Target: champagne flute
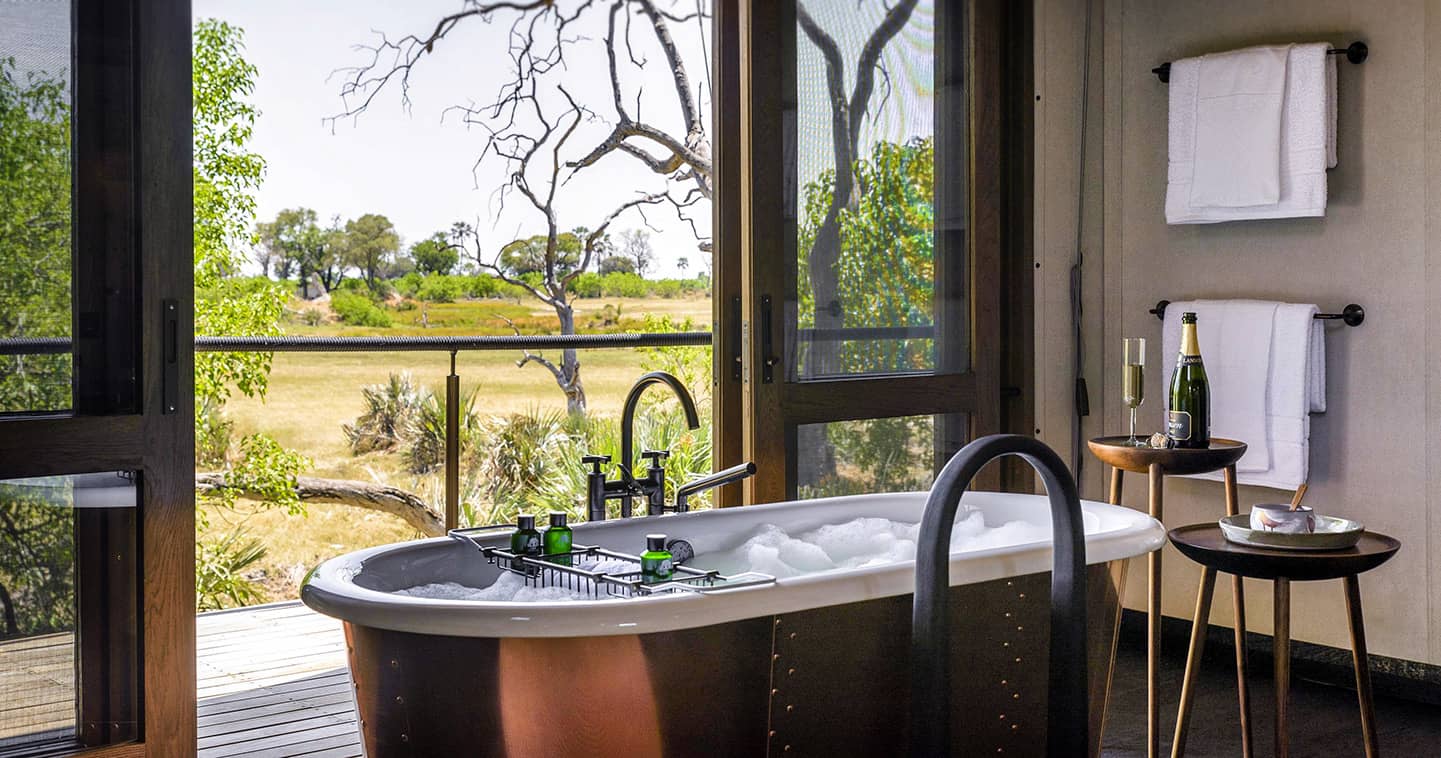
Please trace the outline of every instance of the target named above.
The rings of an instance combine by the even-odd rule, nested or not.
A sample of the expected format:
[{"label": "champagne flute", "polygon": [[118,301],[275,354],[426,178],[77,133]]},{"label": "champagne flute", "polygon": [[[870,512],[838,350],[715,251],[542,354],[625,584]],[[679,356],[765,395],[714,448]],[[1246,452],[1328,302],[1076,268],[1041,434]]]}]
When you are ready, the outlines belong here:
[{"label": "champagne flute", "polygon": [[1123,401],[1130,411],[1130,434],[1127,444],[1137,447],[1147,444],[1137,438],[1136,433],[1137,410],[1144,400],[1145,338],[1123,338],[1124,367],[1123,372]]}]

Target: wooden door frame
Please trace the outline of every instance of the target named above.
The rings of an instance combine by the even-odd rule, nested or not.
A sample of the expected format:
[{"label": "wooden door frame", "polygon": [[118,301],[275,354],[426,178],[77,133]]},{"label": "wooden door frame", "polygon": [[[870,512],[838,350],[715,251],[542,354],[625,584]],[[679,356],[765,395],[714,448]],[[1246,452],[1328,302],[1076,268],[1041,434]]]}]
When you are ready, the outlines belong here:
[{"label": "wooden door frame", "polygon": [[[725,227],[730,217],[717,213],[717,271],[728,262],[740,281],[717,280],[717,301],[740,298],[741,382],[717,412],[718,439],[733,442],[737,424],[741,459],[755,461],[760,472],[744,484],[744,503],[771,502],[794,496],[795,428],[799,424],[891,416],[969,412],[971,434],[1003,431],[1031,434],[1031,302],[1029,237],[1005,232],[1029,212],[1030,189],[1019,187],[1029,143],[1004,137],[1008,130],[1030,125],[1013,117],[1022,98],[1029,113],[1030,91],[1016,72],[1020,59],[1029,64],[1029,8],[1018,10],[1004,0],[974,0],[966,4],[965,89],[968,93],[970,187],[967,196],[968,267],[972,280],[994,282],[994,287],[969,287],[967,302],[971,370],[963,373],[850,379],[811,384],[783,382],[783,366],[770,383],[762,380],[763,368],[783,359],[785,330],[781,307],[787,279],[786,240],[796,232],[781,212],[795,188],[786,186],[785,130],[795,128],[776,115],[795,111],[794,69],[784,64],[796,55],[794,4],[761,0],[734,0],[738,28],[737,104],[718,113],[740,115],[737,133],[727,132],[726,118],[717,118],[717,155],[725,154],[728,139],[739,139],[738,166],[717,165],[718,194],[737,186],[738,228]],[[976,479],[978,488],[1028,487],[991,466]],[[717,345],[728,330],[720,302],[716,306]],[[726,356],[718,346],[716,362],[719,370]],[[944,78],[947,62],[939,61],[938,76]],[[769,298],[771,319],[762,313]],[[1002,381],[1015,390],[1002,393]]]},{"label": "wooden door frame", "polygon": [[[0,479],[101,471],[138,470],[137,532],[140,629],[138,691],[138,744],[89,751],[98,755],[187,756],[196,752],[194,542],[195,526],[193,403],[193,248],[190,3],[185,0],[131,0],[127,28],[112,27],[99,38],[78,38],[80,44],[128,48],[130,74],[119,81],[133,99],[132,116],[101,128],[131,134],[128,183],[133,217],[128,233],[112,232],[94,249],[110,256],[130,254],[133,278],[126,286],[137,305],[124,315],[136,341],[111,341],[103,347],[111,356],[133,351],[135,403],[115,415],[37,415],[0,418]],[[103,290],[77,282],[73,309],[106,309]],[[99,165],[76,165],[76,195],[90,192],[89,171],[104,180]],[[105,267],[104,260],[77,261],[76,273]],[[91,229],[75,229],[77,257]],[[167,329],[165,302],[174,303],[173,321]],[[104,4],[111,13],[120,0],[79,0]],[[164,406],[168,380],[174,403],[173,410]],[[94,111],[73,114],[75,121],[98,116]],[[77,383],[77,391],[88,387],[93,375]],[[93,412],[77,399],[77,411]]]}]

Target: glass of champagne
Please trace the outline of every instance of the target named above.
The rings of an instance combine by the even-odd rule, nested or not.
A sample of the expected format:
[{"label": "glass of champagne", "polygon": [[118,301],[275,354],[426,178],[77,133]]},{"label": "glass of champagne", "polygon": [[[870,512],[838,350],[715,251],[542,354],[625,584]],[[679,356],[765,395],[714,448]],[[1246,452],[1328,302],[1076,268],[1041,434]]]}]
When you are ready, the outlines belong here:
[{"label": "glass of champagne", "polygon": [[1137,410],[1144,400],[1145,338],[1123,338],[1124,367],[1123,372],[1123,400],[1130,413],[1130,435],[1127,444],[1138,447],[1148,444],[1136,437],[1136,424]]}]

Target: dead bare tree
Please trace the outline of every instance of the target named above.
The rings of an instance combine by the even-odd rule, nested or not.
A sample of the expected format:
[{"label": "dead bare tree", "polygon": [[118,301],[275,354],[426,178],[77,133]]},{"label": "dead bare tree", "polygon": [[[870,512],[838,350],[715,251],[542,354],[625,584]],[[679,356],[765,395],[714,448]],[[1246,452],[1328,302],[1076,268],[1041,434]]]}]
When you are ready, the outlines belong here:
[{"label": "dead bare tree", "polygon": [[[677,13],[658,7],[653,0],[579,0],[563,11],[556,2],[480,2],[472,0],[459,12],[442,17],[428,34],[390,39],[382,35],[378,44],[366,48],[371,58],[360,66],[341,70],[345,78],[340,90],[346,110],[336,118],[354,117],[373,105],[378,94],[390,86],[398,88],[402,103],[408,109],[410,77],[421,60],[463,23],[476,18],[488,24],[509,16],[508,47],[512,76],[485,105],[454,105],[445,112],[458,114],[466,125],[479,127],[487,136],[474,168],[500,161],[509,177],[494,193],[498,211],[516,194],[546,223],[543,277],[539,286],[509,273],[501,266],[499,253],[486,256],[480,234],[473,227],[458,227],[463,244],[482,269],[522,288],[555,311],[562,334],[575,334],[575,320],[568,285],[595,262],[611,223],[632,210],[644,219],[644,208],[667,205],[692,228],[703,249],[709,249],[708,237],[687,214],[711,196],[710,146],[702,113],[702,93],[695,90],[669,25],[707,18],[705,12]],[[581,254],[575,265],[563,265],[560,247],[567,226],[560,223],[556,196],[566,182],[613,153],[638,161],[663,178],[663,185],[620,202],[581,238]],[[684,135],[677,137],[639,117],[642,92],[637,87],[635,109],[628,108],[623,72],[647,65],[631,39],[633,19],[640,19],[650,29],[670,68]],[[614,119],[601,118],[596,107],[578,102],[566,88],[562,77],[568,51],[587,38],[585,31],[603,20],[593,16],[607,9],[603,22]],[[548,369],[565,395],[570,413],[585,413],[586,402],[576,350],[564,350],[558,363],[539,354],[525,353],[519,364],[535,363]],[[569,152],[579,126],[593,122],[610,123],[609,133],[584,152]]]},{"label": "dead bare tree", "polygon": [[[806,38],[819,49],[825,65],[827,94],[831,115],[831,139],[834,181],[832,197],[808,255],[807,270],[814,298],[814,326],[819,329],[842,328],[844,315],[839,298],[836,265],[841,256],[840,212],[858,201],[855,171],[861,128],[875,91],[877,74],[886,75],[880,59],[887,44],[904,28],[918,0],[902,0],[888,10],[881,22],[865,41],[855,62],[855,81],[850,93],[846,93],[845,74],[847,60],[833,36],[823,29],[801,2],[796,3],[797,21]],[[839,371],[837,343],[827,342],[811,346],[808,374],[825,375]]]}]

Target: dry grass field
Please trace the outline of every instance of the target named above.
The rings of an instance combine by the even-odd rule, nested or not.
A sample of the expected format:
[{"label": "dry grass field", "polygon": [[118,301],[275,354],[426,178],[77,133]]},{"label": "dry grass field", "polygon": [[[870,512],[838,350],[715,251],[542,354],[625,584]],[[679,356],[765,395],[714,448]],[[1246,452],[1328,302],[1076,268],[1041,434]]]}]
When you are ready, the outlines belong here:
[{"label": "dry grass field", "polygon": [[[314,460],[311,475],[384,482],[418,491],[431,485],[400,469],[394,456],[383,454],[351,455],[341,426],[354,420],[363,408],[361,387],[386,382],[391,372],[408,371],[416,383],[442,393],[450,361],[446,353],[276,353],[265,399],[237,397],[226,406],[236,436],[261,431]],[[208,509],[213,532],[241,523],[267,546],[268,552],[255,571],[271,600],[293,598],[303,574],[323,559],[354,549],[418,536],[397,518],[344,506],[310,505],[303,517],[242,503],[238,510]],[[564,410],[564,398],[548,371],[537,365],[516,367],[517,352],[462,352],[456,362],[464,393],[476,389],[476,409],[484,416],[535,408]],[[509,334],[509,327],[494,315],[495,303],[430,304],[426,309],[431,329],[418,326],[419,309],[391,313],[396,325],[389,328],[355,328],[337,325],[287,327],[289,335],[386,335]],[[617,415],[626,390],[640,373],[641,355],[634,350],[583,350],[580,361],[591,414]],[[649,314],[691,319],[696,330],[709,330],[711,300],[695,298],[636,300],[605,298],[578,301],[579,321],[618,308],[622,327]],[[555,317],[539,305],[504,308],[509,319],[525,313],[537,331],[554,331]]]}]

